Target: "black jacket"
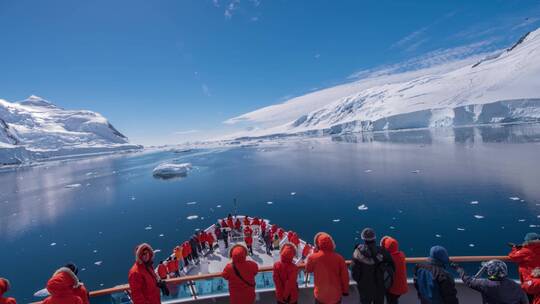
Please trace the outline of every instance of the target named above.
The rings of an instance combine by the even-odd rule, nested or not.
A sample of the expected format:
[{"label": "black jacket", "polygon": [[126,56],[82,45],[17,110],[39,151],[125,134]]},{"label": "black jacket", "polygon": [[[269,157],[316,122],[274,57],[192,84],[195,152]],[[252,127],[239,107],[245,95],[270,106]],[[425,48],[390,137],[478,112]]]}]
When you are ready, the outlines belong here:
[{"label": "black jacket", "polygon": [[392,258],[388,251],[385,249],[372,243],[368,245],[364,244],[357,245],[353,253],[351,267],[352,265],[352,277],[357,283],[357,287],[360,293],[366,296],[385,293],[383,273],[382,268],[378,266],[382,263],[386,263],[395,270],[395,266]]},{"label": "black jacket", "polygon": [[463,281],[466,285],[472,289],[479,291],[482,295],[483,303],[486,304],[528,304],[529,302],[525,293],[521,288],[521,286],[515,282],[507,278],[498,281],[480,278],[474,278],[467,275],[463,270],[459,271]]}]

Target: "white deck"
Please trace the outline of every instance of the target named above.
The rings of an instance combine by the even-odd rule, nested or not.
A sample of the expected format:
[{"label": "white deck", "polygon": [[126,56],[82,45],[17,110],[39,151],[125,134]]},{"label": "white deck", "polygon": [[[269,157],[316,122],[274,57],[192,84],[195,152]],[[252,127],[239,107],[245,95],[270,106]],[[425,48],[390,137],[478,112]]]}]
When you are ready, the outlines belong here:
[{"label": "white deck", "polygon": [[[243,233],[238,234],[234,231],[230,231],[229,244],[228,248],[226,249],[223,241],[218,241],[217,243],[219,247],[215,249],[213,253],[206,250],[204,252],[204,256],[200,260],[200,265],[189,265],[183,272],[184,275],[195,275],[222,272],[226,265],[230,262],[230,258],[228,256],[230,247],[236,244],[241,244],[245,245]],[[251,226],[254,232],[253,235],[253,256],[248,256],[248,260],[251,260],[257,263],[259,267],[268,266],[272,266],[275,262],[279,260],[279,251],[277,250],[272,251],[272,256],[267,254],[264,242],[260,236],[260,229],[255,226]],[[297,250],[297,257],[295,261],[299,262],[305,242],[306,241],[300,240],[299,248]],[[213,225],[205,229],[205,232],[213,234],[215,239],[218,240],[214,233],[215,225]],[[280,247],[288,241],[286,232],[284,237],[280,242]],[[242,223],[245,216],[241,215],[236,216]],[[269,220],[265,219],[268,228],[272,225]],[[287,227],[280,227],[284,229]]]}]

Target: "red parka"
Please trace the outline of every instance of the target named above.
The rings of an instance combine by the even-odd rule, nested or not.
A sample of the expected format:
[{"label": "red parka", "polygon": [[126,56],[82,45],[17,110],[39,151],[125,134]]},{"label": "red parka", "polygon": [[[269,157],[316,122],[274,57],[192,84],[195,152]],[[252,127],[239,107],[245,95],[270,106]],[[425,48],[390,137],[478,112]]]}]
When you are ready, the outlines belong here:
[{"label": "red parka", "polygon": [[235,222],[234,226],[236,230],[240,230],[242,225],[241,224],[240,220],[237,218]]},{"label": "red parka", "polygon": [[178,271],[179,271],[179,261],[175,259],[172,259],[168,261],[166,266],[167,268],[168,273],[174,273]]},{"label": "red parka", "polygon": [[225,220],[221,220],[220,226],[222,227],[220,228],[227,228],[228,226],[227,222]]},{"label": "red parka", "polygon": [[[128,276],[128,280],[131,292],[131,297],[134,304],[161,304],[160,291],[157,285],[157,276],[155,273],[151,264],[153,257],[153,250],[151,246],[145,243],[143,243],[137,247],[136,254],[135,253],[136,260],[129,272]],[[150,263],[146,264],[141,259],[143,252],[147,250],[151,253]]]},{"label": "red parka", "polygon": [[243,220],[243,225],[245,226],[249,226],[251,222],[250,221],[248,217],[246,215]]},{"label": "red parka", "polygon": [[310,255],[312,251],[312,247],[308,244],[306,243],[304,247],[303,246],[302,255],[304,257],[306,257]]},{"label": "red parka", "polygon": [[50,295],[41,303],[46,304],[83,304],[83,300],[75,294],[76,290],[80,285],[79,281],[77,277],[70,269],[66,267],[62,267],[56,271],[47,283],[47,289]]},{"label": "red parka", "polygon": [[231,229],[233,229],[235,227],[234,224],[233,219],[231,218],[227,218],[227,226]]},{"label": "red parka", "polygon": [[167,262],[163,263],[158,264],[157,269],[158,276],[162,279],[166,279],[169,272],[168,270],[167,263]]},{"label": "red parka", "polygon": [[211,247],[212,247],[215,241],[215,239],[212,233],[210,232],[206,234],[206,239],[208,243],[210,246]]},{"label": "red parka", "polygon": [[3,297],[4,293],[6,293],[10,288],[10,284],[8,280],[4,278],[0,278],[0,304],[16,304],[16,300],[14,298],[10,297]]},{"label": "red parka", "polygon": [[284,238],[285,234],[285,231],[283,229],[279,228],[277,232],[278,236],[280,240],[280,241]]},{"label": "red parka", "polygon": [[531,241],[525,244],[521,248],[513,247],[509,255],[510,260],[518,265],[518,268],[521,282],[525,282],[523,281],[530,276],[532,269],[540,266],[540,241],[536,240],[535,241]]},{"label": "red parka", "polygon": [[335,252],[335,244],[331,236],[326,233],[322,232],[316,235],[313,242],[316,246],[316,251],[308,259],[306,265],[306,271],[309,273],[314,273],[314,296],[320,303],[338,303],[343,295],[348,295],[349,283],[349,277],[348,270],[343,257]]},{"label": "red parka", "polygon": [[407,274],[405,258],[405,254],[399,250],[399,243],[393,238],[388,236],[384,236],[380,241],[381,247],[385,248],[391,255],[395,266],[395,271],[392,285],[388,292],[395,295],[402,295],[408,293]]},{"label": "red parka", "polygon": [[287,243],[280,249],[280,261],[276,262],[273,267],[273,280],[275,284],[276,292],[276,298],[279,302],[290,303],[296,303],[298,300],[298,286],[297,282],[298,268],[293,262],[293,260],[296,255],[296,247],[292,244]]},{"label": "red parka", "polygon": [[[238,244],[231,247],[230,256],[232,259],[232,263],[227,264],[222,273],[223,278],[229,282],[230,303],[235,304],[251,304],[255,302],[255,276],[258,271],[258,266],[255,262],[246,260],[248,251],[243,245]],[[234,271],[233,263],[242,277],[247,283],[238,277]]]},{"label": "red parka", "polygon": [[261,223],[261,229],[262,231],[266,231],[267,226],[266,221],[262,220]]},{"label": "red parka", "polygon": [[260,222],[259,218],[256,217],[252,220],[251,225],[257,225],[255,226],[261,225],[261,220]]},{"label": "red parka", "polygon": [[533,301],[529,304],[540,304],[540,278],[537,278],[530,276],[526,278],[523,279],[525,279],[521,285],[522,289],[528,294],[533,296]]},{"label": "red parka", "polygon": [[247,246],[248,245],[252,245],[253,241],[252,234],[253,233],[252,229],[248,226],[246,226],[244,230],[244,240]]}]

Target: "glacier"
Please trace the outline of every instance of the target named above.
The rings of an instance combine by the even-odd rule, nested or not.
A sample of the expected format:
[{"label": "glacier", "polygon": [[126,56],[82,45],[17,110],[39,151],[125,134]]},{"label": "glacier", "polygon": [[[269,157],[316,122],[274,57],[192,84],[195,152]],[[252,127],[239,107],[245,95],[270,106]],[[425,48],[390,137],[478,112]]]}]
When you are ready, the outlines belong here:
[{"label": "glacier", "polygon": [[16,165],[49,159],[61,158],[70,156],[109,153],[123,151],[141,150],[143,146],[130,144],[128,138],[121,133],[100,114],[95,112],[84,110],[65,110],[40,97],[33,95],[23,101],[11,102],[0,99],[0,165]]},{"label": "glacier", "polygon": [[239,139],[276,137],[303,134],[338,134],[350,132],[449,127],[469,125],[540,121],[540,28],[524,35],[511,47],[490,54],[481,59],[469,60],[462,60],[460,65],[451,65],[444,68],[433,67],[403,74],[384,75],[360,80],[300,96],[283,103],[263,108],[229,119],[224,123],[232,124],[251,123],[250,129],[232,134],[228,138]]}]

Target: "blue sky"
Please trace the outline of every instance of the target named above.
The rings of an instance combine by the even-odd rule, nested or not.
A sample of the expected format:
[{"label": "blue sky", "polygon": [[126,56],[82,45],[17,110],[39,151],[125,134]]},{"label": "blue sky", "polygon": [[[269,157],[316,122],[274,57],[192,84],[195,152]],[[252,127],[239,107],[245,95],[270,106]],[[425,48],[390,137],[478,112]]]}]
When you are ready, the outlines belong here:
[{"label": "blue sky", "polygon": [[[219,133],[227,128],[222,122],[229,118],[314,90],[353,80],[358,72],[408,61],[421,66],[426,54],[438,54],[457,49],[455,56],[466,56],[507,46],[526,32],[540,26],[540,1],[359,1],[209,0],[182,1],[98,0],[89,1],[55,0],[48,1],[0,0],[0,98],[12,101],[21,100],[32,94],[43,97],[65,108],[94,110],[101,113],[134,142],[146,144],[174,143]],[[454,60],[452,56],[437,60]]]}]

